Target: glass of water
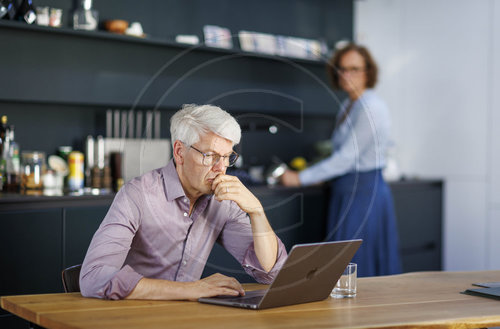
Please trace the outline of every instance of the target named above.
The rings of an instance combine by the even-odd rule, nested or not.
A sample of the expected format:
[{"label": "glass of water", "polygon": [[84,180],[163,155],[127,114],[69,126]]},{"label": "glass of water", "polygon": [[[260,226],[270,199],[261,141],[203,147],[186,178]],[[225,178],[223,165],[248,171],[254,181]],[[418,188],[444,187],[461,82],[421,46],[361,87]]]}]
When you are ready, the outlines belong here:
[{"label": "glass of water", "polygon": [[344,298],[355,297],[357,293],[357,263],[349,263],[331,293],[331,297],[336,298]]}]

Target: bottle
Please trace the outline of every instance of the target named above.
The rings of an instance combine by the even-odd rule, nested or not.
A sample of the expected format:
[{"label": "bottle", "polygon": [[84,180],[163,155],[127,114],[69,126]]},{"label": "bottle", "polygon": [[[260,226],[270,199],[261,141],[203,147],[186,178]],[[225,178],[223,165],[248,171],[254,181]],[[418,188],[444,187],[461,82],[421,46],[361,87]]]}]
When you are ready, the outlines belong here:
[{"label": "bottle", "polygon": [[7,116],[3,115],[0,120],[1,120],[0,125],[0,159],[3,155],[3,145],[5,142],[6,135],[7,131]]},{"label": "bottle", "polygon": [[7,138],[8,134],[7,119],[7,115],[6,117],[5,115],[1,117],[0,132],[0,190],[3,190],[4,184],[5,186],[6,176],[6,159],[8,147],[8,143]]},{"label": "bottle", "polygon": [[92,8],[92,0],[82,0],[80,5],[75,11],[73,17],[73,28],[76,30],[87,30],[92,31],[97,29],[98,25],[98,12]]},{"label": "bottle", "polygon": [[31,24],[35,22],[36,20],[36,13],[33,4],[32,5],[32,0],[23,0],[23,1],[18,10],[16,14],[16,19]]},{"label": "bottle", "polygon": [[80,191],[84,186],[84,154],[78,151],[74,151],[69,154],[68,161],[69,165],[68,186],[70,191]]},{"label": "bottle", "polygon": [[85,148],[85,157],[86,161],[85,166],[85,187],[91,187],[92,185],[92,168],[94,168],[95,161],[94,160],[95,151],[94,142],[94,138],[90,135],[88,135],[86,139]]},{"label": "bottle", "polygon": [[9,127],[7,139],[8,143],[8,149],[6,153],[6,179],[4,187],[4,190],[8,192],[19,192],[20,186],[20,164],[19,147],[15,139],[15,132],[14,134],[15,127],[12,125]]}]

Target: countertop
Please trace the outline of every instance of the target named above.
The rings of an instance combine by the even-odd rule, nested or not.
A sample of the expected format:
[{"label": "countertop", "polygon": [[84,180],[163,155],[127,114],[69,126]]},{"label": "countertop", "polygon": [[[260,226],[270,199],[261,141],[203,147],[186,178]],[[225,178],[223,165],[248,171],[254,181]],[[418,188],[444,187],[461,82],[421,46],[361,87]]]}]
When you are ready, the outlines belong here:
[{"label": "countertop", "polygon": [[[0,211],[14,210],[23,208],[29,205],[30,208],[35,209],[92,205],[96,206],[105,205],[109,205],[116,194],[108,192],[101,193],[96,190],[85,193],[60,193],[56,195],[33,195],[17,193],[0,193]],[[282,194],[305,193],[309,194],[322,193],[329,188],[328,184],[317,185],[302,187],[285,187],[280,185],[272,186],[263,185],[251,186],[248,188],[259,197],[264,197],[270,195]],[[437,179],[406,179],[408,180],[390,181],[387,183],[393,188],[407,188],[419,186],[441,185],[444,181]]]}]

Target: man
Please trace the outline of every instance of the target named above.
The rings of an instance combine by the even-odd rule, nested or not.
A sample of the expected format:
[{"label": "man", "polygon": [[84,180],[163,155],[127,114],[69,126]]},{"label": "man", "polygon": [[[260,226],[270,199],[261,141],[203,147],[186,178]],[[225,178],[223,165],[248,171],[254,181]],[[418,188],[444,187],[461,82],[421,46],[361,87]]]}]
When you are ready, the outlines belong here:
[{"label": "man", "polygon": [[287,256],[284,246],[270,226],[260,202],[236,177],[225,174],[227,167],[233,165],[238,156],[232,147],[240,142],[241,130],[234,118],[218,107],[207,105],[200,106],[186,105],[171,118],[171,137],[173,148],[173,159],[165,167],[154,170],[130,181],[117,194],[106,216],[93,238],[82,266],[80,277],[80,287],[83,296],[111,299],[154,299],[173,300],[184,299],[195,300],[199,298],[220,295],[244,295],[244,291],[236,279],[217,274],[200,280],[202,272],[214,243],[219,242],[241,263],[246,272],[262,283],[270,283],[281,267]]}]

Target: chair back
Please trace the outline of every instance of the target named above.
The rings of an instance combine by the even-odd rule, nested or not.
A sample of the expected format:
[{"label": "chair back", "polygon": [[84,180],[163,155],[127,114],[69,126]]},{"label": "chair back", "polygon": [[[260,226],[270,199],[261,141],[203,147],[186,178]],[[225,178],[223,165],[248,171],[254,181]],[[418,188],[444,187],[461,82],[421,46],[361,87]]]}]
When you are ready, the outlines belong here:
[{"label": "chair back", "polygon": [[79,279],[82,264],[78,264],[80,265],[75,265],[67,268],[62,271],[62,281],[65,292],[69,293],[70,292],[80,292]]}]

